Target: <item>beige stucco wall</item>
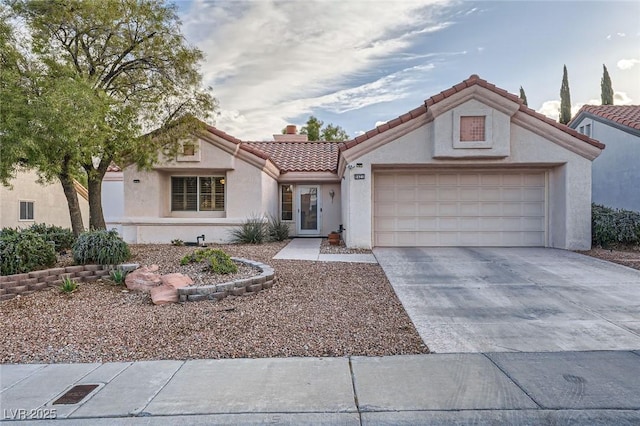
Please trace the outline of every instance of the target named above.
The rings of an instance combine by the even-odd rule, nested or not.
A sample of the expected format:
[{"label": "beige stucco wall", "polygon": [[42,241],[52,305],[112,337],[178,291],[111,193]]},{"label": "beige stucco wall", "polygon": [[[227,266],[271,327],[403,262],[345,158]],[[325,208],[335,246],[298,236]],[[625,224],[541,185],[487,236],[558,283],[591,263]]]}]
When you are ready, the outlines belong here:
[{"label": "beige stucco wall", "polygon": [[[372,207],[374,178],[373,173],[377,166],[414,166],[420,168],[444,167],[454,169],[461,169],[480,166],[498,169],[502,167],[531,167],[547,169],[549,178],[548,193],[548,246],[567,249],[589,249],[591,242],[591,161],[566,149],[538,134],[511,123],[505,128],[504,120],[500,119],[496,123],[503,123],[501,128],[493,129],[494,134],[509,135],[509,156],[502,158],[434,159],[434,144],[452,142],[450,133],[435,130],[448,128],[452,119],[449,114],[443,114],[432,121],[376,149],[350,161],[345,171],[342,189],[344,196],[343,219],[346,230],[344,237],[348,246],[370,248],[372,244]],[[365,180],[353,180],[356,173],[365,174]],[[361,163],[362,167],[349,167]]]},{"label": "beige stucco wall", "polygon": [[[235,156],[229,147],[222,148],[204,140],[200,141],[195,161],[163,161],[152,171],[139,171],[134,165],[124,169],[124,195],[125,201],[124,216],[120,224],[124,240],[133,243],[169,243],[173,238],[191,242],[196,240],[196,236],[204,234],[207,242],[229,242],[231,230],[253,216],[260,216],[278,213],[278,185],[276,179],[259,167]],[[171,212],[170,200],[171,176],[209,176],[212,175],[225,175],[225,210],[221,212]]]},{"label": "beige stucco wall", "polygon": [[[71,224],[67,202],[61,184],[57,181],[50,184],[41,184],[37,182],[38,176],[34,171],[23,171],[17,173],[16,178],[11,181],[12,188],[0,185],[0,227],[26,228],[35,223],[42,223],[70,228]],[[19,221],[19,201],[34,201],[34,221]],[[89,207],[87,201],[79,195],[78,198],[85,228],[89,226]]]}]

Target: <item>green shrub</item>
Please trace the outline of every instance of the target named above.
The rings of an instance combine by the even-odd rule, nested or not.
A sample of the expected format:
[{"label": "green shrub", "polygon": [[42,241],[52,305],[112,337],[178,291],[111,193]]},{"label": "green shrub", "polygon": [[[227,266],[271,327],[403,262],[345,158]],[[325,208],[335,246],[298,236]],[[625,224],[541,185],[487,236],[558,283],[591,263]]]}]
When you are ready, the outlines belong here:
[{"label": "green shrub", "polygon": [[73,233],[70,229],[52,225],[48,226],[45,224],[34,224],[28,229],[42,236],[47,241],[53,241],[57,252],[62,252],[71,248],[75,240]]},{"label": "green shrub", "polygon": [[121,269],[112,269],[109,274],[111,279],[115,284],[120,285],[124,284],[127,273]]},{"label": "green shrub", "polygon": [[70,294],[76,291],[78,287],[78,284],[73,280],[68,277],[64,277],[62,281],[62,283],[59,288],[63,293]]},{"label": "green shrub", "polygon": [[231,260],[230,256],[221,250],[215,248],[207,258],[209,264],[209,268],[213,273],[220,274],[227,274],[236,273],[238,269],[237,265]]},{"label": "green shrub", "polygon": [[228,274],[237,272],[237,266],[225,252],[219,249],[206,248],[208,249],[197,249],[192,253],[184,256],[180,261],[181,265],[185,265],[189,263],[206,261],[208,263],[208,267],[213,273],[220,274]]},{"label": "green shrub", "polygon": [[95,230],[82,233],[77,239],[72,248],[74,260],[77,264],[83,264],[94,263],[104,265],[112,265],[121,263],[129,259],[130,255],[130,251],[128,245],[118,236],[117,231],[113,230],[108,231],[104,230]]},{"label": "green shrub", "polygon": [[640,244],[640,213],[622,209],[613,209],[600,205],[592,204],[592,243],[597,246],[606,247],[617,244],[632,245],[636,245]]},{"label": "green shrub", "polygon": [[267,230],[268,237],[270,241],[283,241],[289,238],[289,228],[288,224],[282,221],[279,216],[268,215],[268,219]]},{"label": "green shrub", "polygon": [[38,234],[27,229],[21,231],[4,229],[0,234],[0,275],[8,275],[28,272],[53,266],[56,261],[56,257],[54,247]]},{"label": "green shrub", "polygon": [[174,239],[170,241],[173,246],[184,246],[184,244],[183,240],[179,239]]},{"label": "green shrub", "polygon": [[265,242],[267,233],[264,218],[260,217],[252,217],[247,219],[244,223],[237,228],[230,231],[231,235],[231,239],[233,243],[246,244],[261,244]]}]

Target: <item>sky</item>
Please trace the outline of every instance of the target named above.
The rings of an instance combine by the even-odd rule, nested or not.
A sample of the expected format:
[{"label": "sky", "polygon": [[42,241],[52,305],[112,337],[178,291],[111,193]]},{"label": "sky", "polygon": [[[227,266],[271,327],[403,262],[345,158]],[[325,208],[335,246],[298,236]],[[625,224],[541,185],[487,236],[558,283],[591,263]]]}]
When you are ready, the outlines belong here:
[{"label": "sky", "polygon": [[495,85],[517,95],[522,85],[530,107],[557,120],[563,64],[567,66],[573,113],[584,104],[600,104],[600,84],[604,63],[612,79],[615,104],[640,104],[640,2],[596,1],[470,1],[448,0],[403,1],[301,0],[297,1],[177,0],[177,4],[187,42],[201,49],[206,56],[201,68],[205,85],[211,86],[220,106],[213,125],[235,137],[245,140],[270,140],[288,124],[304,125],[310,115],[342,127],[354,137],[421,105],[425,100],[475,74]]}]

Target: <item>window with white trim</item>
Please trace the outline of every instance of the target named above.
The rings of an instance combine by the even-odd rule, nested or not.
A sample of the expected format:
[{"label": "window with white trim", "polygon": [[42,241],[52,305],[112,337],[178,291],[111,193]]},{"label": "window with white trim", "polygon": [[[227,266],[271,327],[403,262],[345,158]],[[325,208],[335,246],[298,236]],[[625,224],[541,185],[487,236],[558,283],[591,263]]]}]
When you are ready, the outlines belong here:
[{"label": "window with white trim", "polygon": [[19,220],[26,221],[34,221],[34,201],[19,201]]},{"label": "window with white trim", "polygon": [[225,207],[225,176],[171,176],[171,211],[224,211]]},{"label": "window with white trim", "polygon": [[293,220],[293,185],[281,185],[281,220],[288,221]]}]

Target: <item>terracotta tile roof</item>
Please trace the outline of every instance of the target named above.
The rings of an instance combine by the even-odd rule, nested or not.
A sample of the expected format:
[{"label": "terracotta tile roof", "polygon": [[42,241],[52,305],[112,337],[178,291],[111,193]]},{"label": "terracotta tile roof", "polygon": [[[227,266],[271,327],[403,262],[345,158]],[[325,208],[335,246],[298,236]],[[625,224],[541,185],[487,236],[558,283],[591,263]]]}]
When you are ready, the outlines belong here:
[{"label": "terracotta tile roof", "polygon": [[582,114],[588,114],[606,119],[621,125],[629,127],[636,130],[640,130],[640,105],[584,105],[579,111],[569,124],[571,126],[578,118]]},{"label": "terracotta tile roof", "polygon": [[270,142],[242,142],[241,148],[259,155],[261,153],[271,159],[282,172],[301,172],[305,171],[312,172],[326,171],[335,172],[337,171],[338,158],[341,142],[324,142],[320,141],[294,142],[286,141]]},{"label": "terracotta tile roof", "polygon": [[519,104],[519,111],[536,118],[569,134],[591,145],[604,149],[604,145],[599,142],[584,135],[571,128],[545,116],[526,106],[518,96],[510,93],[503,89],[499,88],[474,74],[464,81],[425,100],[424,105],[414,109],[409,112],[345,143],[340,149],[342,151],[346,150],[367,140],[376,135],[386,131],[421,115],[426,113],[429,107],[457,93],[475,85],[482,87]]},{"label": "terracotta tile roof", "polygon": [[220,130],[215,127],[208,125],[206,125],[206,129],[211,133],[226,140],[235,144],[240,144],[241,142],[240,140]]},{"label": "terracotta tile roof", "polygon": [[113,162],[111,162],[107,169],[107,172],[121,172],[122,170],[120,167]]}]

